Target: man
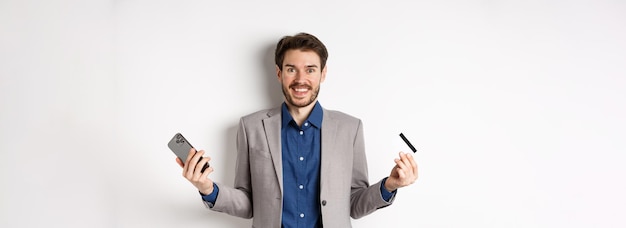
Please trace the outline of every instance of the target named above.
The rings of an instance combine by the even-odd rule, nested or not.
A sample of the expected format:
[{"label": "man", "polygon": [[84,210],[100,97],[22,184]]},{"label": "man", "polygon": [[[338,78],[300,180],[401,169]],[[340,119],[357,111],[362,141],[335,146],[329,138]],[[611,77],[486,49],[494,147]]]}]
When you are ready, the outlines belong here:
[{"label": "man", "polygon": [[207,176],[214,171],[211,166],[202,173],[201,168],[211,157],[203,157],[204,151],[191,150],[185,164],[177,157],[177,162],[183,169],[183,174],[199,191],[206,206],[212,210],[244,218],[253,218],[253,227],[351,227],[349,217],[360,218],[392,203],[397,189],[415,183],[418,174],[416,163],[410,154],[400,152],[390,175],[373,185],[369,185],[362,124],[361,120],[338,111],[324,109],[317,100],[320,86],[327,74],[326,62],[328,55],[326,48],[315,36],[303,32],[292,36],[285,36],[277,44],[275,55],[277,80],[281,83],[285,101],[280,107],[260,111],[241,117],[237,137],[237,156],[234,188],[214,182]]}]

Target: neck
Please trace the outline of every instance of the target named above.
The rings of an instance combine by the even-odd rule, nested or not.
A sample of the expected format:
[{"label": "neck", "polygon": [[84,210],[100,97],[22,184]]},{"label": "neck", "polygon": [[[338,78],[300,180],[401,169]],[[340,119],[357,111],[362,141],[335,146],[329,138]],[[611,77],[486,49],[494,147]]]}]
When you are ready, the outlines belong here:
[{"label": "neck", "polygon": [[286,101],[288,111],[294,119],[298,126],[302,126],[303,123],[310,114],[317,101],[317,100],[307,106],[303,107],[297,107],[292,105],[287,102]]}]

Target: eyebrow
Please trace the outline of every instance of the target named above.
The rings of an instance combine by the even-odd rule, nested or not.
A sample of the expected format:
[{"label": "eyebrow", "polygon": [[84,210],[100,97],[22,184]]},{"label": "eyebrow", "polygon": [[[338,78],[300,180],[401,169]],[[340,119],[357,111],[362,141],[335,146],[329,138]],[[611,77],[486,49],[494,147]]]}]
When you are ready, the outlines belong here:
[{"label": "eyebrow", "polygon": [[[304,67],[309,68],[319,68],[317,65],[313,64],[311,65],[307,65]],[[285,67],[291,67],[296,68],[296,66],[292,64],[285,64]]]}]

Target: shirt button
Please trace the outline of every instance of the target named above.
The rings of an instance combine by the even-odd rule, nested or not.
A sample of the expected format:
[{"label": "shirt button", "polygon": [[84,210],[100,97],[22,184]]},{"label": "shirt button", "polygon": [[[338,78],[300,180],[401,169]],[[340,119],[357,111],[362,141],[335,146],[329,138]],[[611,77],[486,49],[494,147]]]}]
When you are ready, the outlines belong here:
[{"label": "shirt button", "polygon": [[304,218],[305,214],[304,216],[304,213],[301,213],[300,216],[302,218]]},{"label": "shirt button", "polygon": [[307,122],[303,124],[305,125],[303,126],[308,126],[308,122]]},{"label": "shirt button", "polygon": [[302,161],[304,160],[304,157],[300,157],[299,160]]},{"label": "shirt button", "polygon": [[303,131],[300,131],[299,134],[302,135],[303,135]]},{"label": "shirt button", "polygon": [[299,185],[299,189],[303,189],[305,187],[303,185]]}]

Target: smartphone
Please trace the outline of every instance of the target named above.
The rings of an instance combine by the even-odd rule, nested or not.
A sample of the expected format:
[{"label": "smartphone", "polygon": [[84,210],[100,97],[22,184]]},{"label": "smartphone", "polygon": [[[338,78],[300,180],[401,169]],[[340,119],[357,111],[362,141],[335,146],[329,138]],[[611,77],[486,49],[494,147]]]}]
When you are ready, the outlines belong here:
[{"label": "smartphone", "polygon": [[[193,147],[185,137],[180,133],[176,133],[169,142],[168,146],[172,151],[175,155],[183,161],[183,163],[187,160],[187,156],[189,152]],[[210,166],[208,162],[203,166],[201,172],[204,172],[206,168]]]}]

